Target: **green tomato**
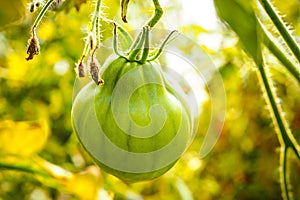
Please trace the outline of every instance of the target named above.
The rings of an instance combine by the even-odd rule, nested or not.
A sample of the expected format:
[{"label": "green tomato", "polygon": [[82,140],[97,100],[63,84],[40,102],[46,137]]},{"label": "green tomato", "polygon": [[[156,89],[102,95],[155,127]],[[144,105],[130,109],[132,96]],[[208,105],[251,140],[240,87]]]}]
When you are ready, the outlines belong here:
[{"label": "green tomato", "polygon": [[105,171],[118,177],[126,182],[134,182],[152,179],[157,177],[168,171],[176,162],[185,150],[191,138],[193,128],[191,114],[185,101],[165,79],[162,69],[155,62],[146,62],[144,65],[137,62],[131,62],[124,58],[120,57],[112,61],[108,61],[104,67],[101,76],[106,84],[98,86],[92,82],[86,85],[79,93],[74,101],[72,112],[72,120],[74,129],[82,145],[100,167]]}]

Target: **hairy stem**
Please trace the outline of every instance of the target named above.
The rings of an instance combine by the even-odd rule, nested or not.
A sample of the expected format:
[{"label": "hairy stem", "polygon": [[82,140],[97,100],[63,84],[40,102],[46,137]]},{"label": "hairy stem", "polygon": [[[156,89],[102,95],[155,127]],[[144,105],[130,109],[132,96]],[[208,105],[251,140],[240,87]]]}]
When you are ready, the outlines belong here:
[{"label": "hairy stem", "polygon": [[284,49],[277,43],[275,42],[276,40],[272,36],[266,29],[260,21],[259,25],[260,25],[261,32],[263,35],[263,41],[265,45],[270,51],[283,65],[295,78],[298,82],[300,85],[300,68],[288,58],[286,54]]},{"label": "hairy stem", "polygon": [[300,61],[300,48],[295,39],[291,34],[281,18],[277,13],[274,7],[269,0],[260,0],[261,3],[267,13],[272,20],[274,24],[284,39],[287,44],[288,45],[295,56],[297,59],[299,63]]},{"label": "hairy stem", "polygon": [[279,135],[279,140],[282,146],[286,146],[288,148],[292,148],[295,153],[300,160],[300,148],[289,128],[285,118],[283,116],[283,112],[277,100],[279,98],[277,98],[274,90],[274,86],[272,86],[272,84],[268,79],[268,77],[265,69],[264,68],[263,64],[262,63],[258,65],[258,66],[260,74],[265,90],[267,96],[267,100],[271,107],[271,113],[273,117],[272,116],[275,125],[278,129],[279,132],[278,137]]},{"label": "hairy stem", "polygon": [[42,9],[38,15],[36,19],[33,24],[32,29],[35,29],[39,24],[47,11],[51,5],[54,1],[55,0],[49,0]]},{"label": "hairy stem", "polygon": [[100,30],[100,12],[101,4],[101,0],[97,0],[95,10],[93,15],[92,24],[92,30],[91,32],[95,34],[97,39],[97,43],[96,45],[97,47],[100,43],[101,38],[100,33],[101,35]]},{"label": "hairy stem", "polygon": [[300,160],[300,149],[298,144],[290,130],[286,121],[283,115],[283,112],[277,100],[277,98],[273,87],[271,81],[269,81],[268,76],[264,67],[262,63],[258,63],[259,72],[264,88],[264,92],[266,95],[266,101],[271,107],[270,111],[272,116],[272,119],[277,130],[278,139],[284,152],[281,152],[280,159],[280,166],[282,170],[280,173],[281,180],[282,196],[289,200],[288,184],[286,167],[287,157],[286,153],[289,147],[291,148]]},{"label": "hairy stem", "polygon": [[89,53],[92,49],[91,46],[94,48],[96,48],[99,44],[101,39],[100,24],[100,16],[101,0],[97,0],[95,9],[93,15],[91,26],[92,26],[91,30],[89,30],[90,34],[92,37],[96,36],[96,44],[91,45],[91,42],[90,38],[88,36],[86,39],[84,47],[82,54],[82,55],[79,62],[83,62],[83,60],[87,57]]},{"label": "hairy stem", "polygon": [[280,154],[280,182],[282,193],[282,198],[286,200],[288,200],[292,198],[289,191],[289,184],[287,168],[287,162],[288,162],[287,158],[288,148],[286,147],[280,147],[282,148]]}]

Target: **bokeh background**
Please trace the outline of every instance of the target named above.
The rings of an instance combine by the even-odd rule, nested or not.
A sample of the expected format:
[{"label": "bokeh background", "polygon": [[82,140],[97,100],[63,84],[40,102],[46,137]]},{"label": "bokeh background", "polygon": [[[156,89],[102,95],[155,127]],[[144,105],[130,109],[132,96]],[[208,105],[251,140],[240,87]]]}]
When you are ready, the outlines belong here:
[{"label": "bokeh background", "polygon": [[[200,128],[192,145],[175,166],[163,176],[152,181],[128,185],[98,168],[83,150],[72,130],[70,115],[72,105],[73,85],[76,78],[74,67],[82,52],[88,24],[93,10],[93,3],[88,0],[70,0],[62,7],[47,13],[37,32],[41,47],[41,53],[29,62],[25,61],[27,41],[30,36],[30,28],[38,12],[30,13],[27,0],[2,1],[0,3],[0,199],[6,200],[27,199],[96,199],[178,199],[190,200],[195,199],[281,199],[279,177],[279,143],[260,88],[254,64],[241,49],[236,35],[219,22],[216,16],[212,1],[206,0],[201,1],[191,0],[183,1],[160,0],[166,13],[157,27],[173,30],[176,29],[199,44],[212,59],[222,76],[226,90],[227,104],[226,120],[220,138],[212,151],[205,158],[200,159],[199,152],[210,118],[210,105],[209,98],[203,105],[203,113],[200,117]],[[300,142],[300,89],[298,84],[269,53],[265,50],[268,65],[289,124],[296,139]],[[132,1],[129,6],[128,24],[123,24],[120,19],[120,0],[103,0],[103,17],[117,21],[129,30],[140,28],[152,14],[152,1]],[[284,19],[294,30],[294,35],[300,39],[300,2],[296,0],[283,1],[278,0],[274,2],[280,12],[284,14]],[[291,153],[289,165],[291,184],[295,199],[300,199],[300,164]],[[112,26],[103,22],[102,27],[103,40],[112,36]],[[106,57],[99,54],[98,58],[102,64]],[[209,84],[214,84],[213,77]]]}]

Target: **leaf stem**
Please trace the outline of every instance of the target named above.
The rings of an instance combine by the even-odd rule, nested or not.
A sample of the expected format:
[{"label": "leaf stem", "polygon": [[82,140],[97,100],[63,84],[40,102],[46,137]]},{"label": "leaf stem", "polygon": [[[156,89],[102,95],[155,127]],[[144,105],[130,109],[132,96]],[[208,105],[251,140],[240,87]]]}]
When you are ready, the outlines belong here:
[{"label": "leaf stem", "polygon": [[274,7],[269,0],[260,0],[261,3],[267,13],[272,20],[274,24],[284,39],[287,44],[288,45],[295,56],[297,59],[299,63],[300,61],[300,48],[293,36],[291,34],[286,26],[283,21],[277,13]]},{"label": "leaf stem", "polygon": [[263,41],[265,45],[270,51],[283,65],[295,78],[298,82],[300,85],[300,68],[296,66],[296,64],[291,61],[292,60],[288,58],[284,50],[283,49],[276,41],[272,36],[266,29],[260,21],[259,20],[259,24],[263,37]]},{"label": "leaf stem", "polygon": [[274,116],[273,121],[274,119],[274,124],[278,126],[280,133],[279,135],[278,133],[279,139],[279,140],[282,146],[286,146],[288,148],[292,148],[298,158],[300,159],[300,148],[292,133],[291,132],[285,119],[283,116],[283,112],[277,100],[277,99],[276,95],[274,90],[273,92],[273,87],[269,81],[266,72],[262,63],[258,65],[259,70],[263,83],[271,108],[272,113],[270,113]]}]

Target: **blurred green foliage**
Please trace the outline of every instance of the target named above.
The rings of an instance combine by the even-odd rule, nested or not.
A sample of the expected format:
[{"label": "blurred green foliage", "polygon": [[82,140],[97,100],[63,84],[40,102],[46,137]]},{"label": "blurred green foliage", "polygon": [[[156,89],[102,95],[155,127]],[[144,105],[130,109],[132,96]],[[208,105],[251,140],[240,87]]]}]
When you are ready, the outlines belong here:
[{"label": "blurred green foliage", "polygon": [[[10,200],[21,199],[91,199],[97,196],[103,199],[138,199],[242,199],[279,199],[281,195],[278,170],[279,144],[262,94],[254,65],[236,42],[236,36],[228,34],[228,30],[218,29],[218,33],[222,35],[224,41],[234,41],[228,44],[224,42],[219,49],[213,49],[203,46],[219,66],[226,90],[227,100],[227,111],[225,125],[219,140],[211,153],[203,159],[199,159],[199,151],[210,116],[210,102],[204,104],[199,131],[192,145],[175,166],[163,176],[152,181],[128,185],[95,167],[72,132],[70,113],[72,104],[73,86],[76,76],[74,69],[76,63],[81,55],[84,44],[83,40],[93,7],[89,1],[70,1],[72,6],[68,6],[68,12],[48,12],[37,32],[41,47],[41,55],[36,56],[33,61],[26,62],[26,42],[30,36],[30,27],[37,13],[25,12],[26,4],[22,3],[16,8],[14,3],[8,5],[7,1],[1,1],[0,6],[0,114],[0,163],[9,163],[34,169],[29,173],[19,172],[25,170],[0,170],[0,199]],[[267,61],[271,67],[272,76],[292,131],[298,141],[300,141],[300,87],[287,73],[273,57],[269,56]],[[275,4],[281,12],[286,14],[286,19],[296,29],[295,34],[300,36],[300,10],[299,1],[282,1],[277,0]],[[149,11],[149,2],[137,1],[130,4],[128,20],[134,26],[151,15]],[[300,164],[294,159],[290,159],[290,168],[292,188],[295,199],[300,199]],[[104,13],[107,18],[120,22],[118,0],[110,1],[104,0]],[[187,24],[182,30],[191,30],[193,40],[205,32],[203,28],[194,24]],[[111,25],[102,23],[103,39],[111,37]],[[145,11],[147,16],[139,18],[139,13],[130,12],[130,9]],[[106,55],[97,55],[101,63],[105,60]],[[168,12],[176,12],[171,7]],[[213,77],[210,84],[214,84]],[[127,29],[132,25],[126,25]],[[209,32],[205,34],[216,34]]]}]

